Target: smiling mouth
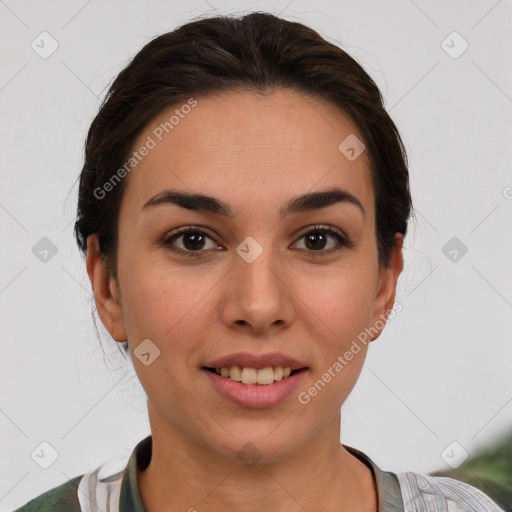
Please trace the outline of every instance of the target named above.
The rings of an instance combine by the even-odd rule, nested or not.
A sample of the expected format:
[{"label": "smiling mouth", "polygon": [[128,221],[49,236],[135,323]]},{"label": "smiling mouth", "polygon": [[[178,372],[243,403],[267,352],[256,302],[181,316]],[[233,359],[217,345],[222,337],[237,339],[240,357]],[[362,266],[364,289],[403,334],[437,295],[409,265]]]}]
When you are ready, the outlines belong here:
[{"label": "smiling mouth", "polygon": [[228,368],[221,368],[203,367],[203,369],[234,381],[249,385],[269,385],[275,382],[283,380],[297,373],[302,372],[307,370],[307,367],[293,370],[289,367],[283,367],[279,366],[275,367],[267,367],[260,369],[245,367],[233,366]]}]

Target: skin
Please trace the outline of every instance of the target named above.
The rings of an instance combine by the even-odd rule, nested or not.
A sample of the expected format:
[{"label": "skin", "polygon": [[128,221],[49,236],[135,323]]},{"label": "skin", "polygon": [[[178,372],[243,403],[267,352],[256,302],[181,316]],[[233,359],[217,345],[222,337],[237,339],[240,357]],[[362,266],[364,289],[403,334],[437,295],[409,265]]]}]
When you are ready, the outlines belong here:
[{"label": "skin", "polygon": [[[275,407],[253,410],[236,405],[219,394],[199,368],[208,361],[240,350],[259,354],[279,351],[305,362],[309,369],[300,391],[307,390],[347,350],[360,333],[388,314],[394,304],[396,282],[402,269],[402,237],[397,235],[389,266],[379,270],[375,224],[375,200],[367,153],[350,162],[337,148],[350,133],[364,139],[347,115],[332,105],[290,90],[278,90],[262,96],[243,91],[197,98],[198,104],[136,167],[127,178],[119,220],[118,282],[108,273],[94,235],[88,239],[87,267],[101,321],[116,341],[128,340],[137,374],[148,398],[148,410],[153,440],[152,459],[147,469],[137,474],[141,495],[147,512],[182,510],[235,511],[377,511],[376,489],[370,470],[340,444],[340,408],[358,379],[367,351],[366,345],[308,405],[299,404],[295,393]],[[229,204],[235,213],[233,219],[165,204],[142,213],[143,203],[166,188],[209,194]],[[291,214],[281,220],[278,210],[293,196],[333,187],[343,188],[359,198],[366,214],[350,203],[338,203],[322,209]],[[355,245],[351,248],[342,247],[324,256],[315,256],[303,236],[317,224],[334,226],[346,234]],[[208,235],[199,255],[190,258],[161,243],[176,227],[200,226]],[[160,356],[147,367],[132,354],[142,340],[149,339],[161,350]],[[249,265],[234,249],[249,235],[263,248],[263,253]],[[152,121],[133,145],[137,149],[158,124],[166,121],[177,107],[172,106]],[[259,459],[254,465],[245,463],[236,455],[249,441],[258,449]],[[336,238],[330,236],[321,252],[337,246]],[[184,250],[185,236],[172,242]]]}]

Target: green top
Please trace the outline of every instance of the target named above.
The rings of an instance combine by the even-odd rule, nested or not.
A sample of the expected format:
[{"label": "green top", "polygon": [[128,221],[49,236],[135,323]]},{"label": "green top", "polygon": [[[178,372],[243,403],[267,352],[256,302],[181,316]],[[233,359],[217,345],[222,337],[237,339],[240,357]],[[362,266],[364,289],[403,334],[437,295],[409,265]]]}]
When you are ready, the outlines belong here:
[{"label": "green top", "polygon": [[[139,442],[133,451],[124,470],[107,477],[99,477],[101,465],[92,473],[79,476],[34,498],[14,512],[145,512],[139,490],[137,479],[137,468],[143,470],[150,464],[152,449],[152,435]],[[369,457],[357,449],[344,445],[347,450],[370,468],[375,479],[378,496],[378,512],[445,512],[449,510],[464,512],[503,512],[492,500],[479,490],[467,484],[446,477],[433,477],[410,472],[398,474],[384,471],[377,467]]]}]

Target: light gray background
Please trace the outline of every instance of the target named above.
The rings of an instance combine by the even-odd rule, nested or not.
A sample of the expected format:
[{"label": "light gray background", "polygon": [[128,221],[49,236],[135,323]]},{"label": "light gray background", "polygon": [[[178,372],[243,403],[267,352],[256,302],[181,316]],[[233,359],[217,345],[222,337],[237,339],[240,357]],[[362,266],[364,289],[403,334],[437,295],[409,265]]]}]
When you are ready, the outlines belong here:
[{"label": "light gray background", "polygon": [[[266,2],[220,1],[30,1],[0,0],[0,101],[2,110],[0,216],[2,243],[0,254],[0,316],[2,337],[0,422],[2,450],[0,508],[9,511],[48,489],[111,460],[121,469],[137,442],[149,433],[145,397],[132,369],[125,363],[101,325],[100,330],[107,355],[105,360],[91,320],[90,285],[72,236],[77,190],[74,184],[81,167],[85,134],[110,81],[148,40],[199,15],[264,10],[310,25],[332,41],[342,45],[374,77],[403,136],[409,153],[412,194],[416,213],[404,245],[405,269],[399,281],[397,299],[404,306],[370,350],[361,378],[342,411],[342,441],[367,453],[384,470],[425,472],[448,467],[441,454],[454,440],[472,455],[508,431],[512,414],[511,362],[512,308],[512,171],[512,69],[512,6],[510,1],[283,1]],[[46,471],[32,461],[31,452],[46,440],[60,456]],[[46,30],[60,45],[48,59],[41,58],[30,46]],[[440,44],[456,30],[470,46],[458,59],[448,55]],[[57,246],[58,253],[44,264],[32,252],[32,247],[45,235]],[[453,263],[441,249],[454,236],[469,248],[466,254]],[[457,53],[462,42],[452,37],[445,42]]]}]

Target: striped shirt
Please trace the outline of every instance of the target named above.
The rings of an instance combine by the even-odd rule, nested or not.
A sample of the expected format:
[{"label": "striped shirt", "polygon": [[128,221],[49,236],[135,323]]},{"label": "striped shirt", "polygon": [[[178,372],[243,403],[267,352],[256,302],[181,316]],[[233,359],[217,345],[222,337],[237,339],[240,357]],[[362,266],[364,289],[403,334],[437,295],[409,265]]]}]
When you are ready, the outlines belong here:
[{"label": "striped shirt", "polygon": [[[94,472],[79,476],[34,498],[14,512],[145,512],[137,481],[137,468],[143,471],[150,463],[152,447],[152,436],[150,435],[138,443],[133,451],[125,468],[121,471],[108,477],[103,477],[99,475],[103,466],[99,466]],[[408,472],[395,474],[381,470],[367,455],[357,449],[344,445],[347,450],[370,468],[375,479],[378,497],[378,512],[505,512],[495,502],[477,488],[451,478]]]}]

